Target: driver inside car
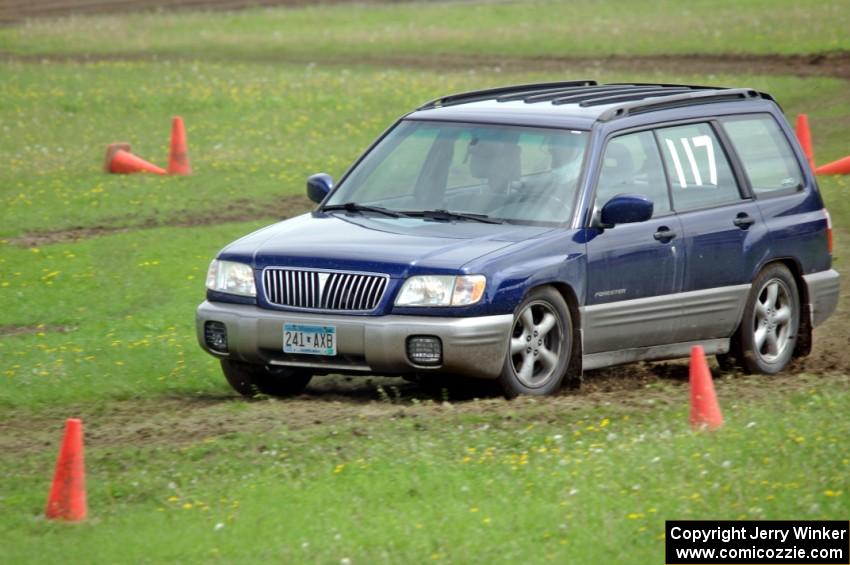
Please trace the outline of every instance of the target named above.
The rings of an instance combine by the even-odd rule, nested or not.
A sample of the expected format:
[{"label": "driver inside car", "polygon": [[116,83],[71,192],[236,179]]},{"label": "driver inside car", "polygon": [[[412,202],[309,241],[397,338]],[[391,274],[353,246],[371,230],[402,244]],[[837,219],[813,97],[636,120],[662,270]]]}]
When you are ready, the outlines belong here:
[{"label": "driver inside car", "polygon": [[565,200],[561,196],[571,195],[576,186],[581,169],[582,161],[582,150],[584,143],[581,137],[560,135],[548,137],[545,143],[545,148],[551,157],[551,166],[548,181],[548,189],[555,191],[560,200]]},{"label": "driver inside car", "polygon": [[507,217],[521,217],[533,208],[548,221],[565,220],[572,203],[582,165],[584,141],[580,135],[559,133],[558,135],[547,136],[543,141],[543,152],[549,156],[549,168],[539,173],[525,177],[514,190],[509,199],[498,213],[503,213]]}]

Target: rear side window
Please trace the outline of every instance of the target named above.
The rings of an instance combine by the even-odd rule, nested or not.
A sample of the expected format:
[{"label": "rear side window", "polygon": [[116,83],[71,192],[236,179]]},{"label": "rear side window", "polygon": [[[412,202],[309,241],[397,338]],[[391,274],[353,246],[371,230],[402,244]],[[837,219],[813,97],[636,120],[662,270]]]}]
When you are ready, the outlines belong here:
[{"label": "rear side window", "polygon": [[639,194],[650,198],[654,205],[653,217],[670,212],[669,197],[661,158],[651,130],[617,137],[608,142],[605,151],[596,194],[596,206],[601,209],[610,199],[619,194]]},{"label": "rear side window", "polygon": [[706,123],[699,123],[656,130],[672,191],[673,204],[676,210],[688,210],[719,205],[739,201],[741,197],[738,186],[727,158],[710,125]]},{"label": "rear side window", "polygon": [[753,190],[758,196],[782,193],[802,187],[802,172],[787,139],[772,116],[768,115],[723,118],[722,124],[736,151],[739,156]]}]

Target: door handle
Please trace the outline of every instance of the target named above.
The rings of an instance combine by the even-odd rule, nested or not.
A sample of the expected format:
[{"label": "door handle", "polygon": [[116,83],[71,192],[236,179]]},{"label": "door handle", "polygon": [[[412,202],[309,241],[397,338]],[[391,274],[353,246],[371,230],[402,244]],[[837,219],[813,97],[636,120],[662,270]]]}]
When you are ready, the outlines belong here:
[{"label": "door handle", "polygon": [[663,243],[666,243],[675,238],[677,234],[668,228],[664,227],[660,227],[654,235],[654,239]]},{"label": "door handle", "polygon": [[755,219],[750,216],[746,213],[741,212],[737,216],[732,223],[739,228],[745,230],[755,223]]}]

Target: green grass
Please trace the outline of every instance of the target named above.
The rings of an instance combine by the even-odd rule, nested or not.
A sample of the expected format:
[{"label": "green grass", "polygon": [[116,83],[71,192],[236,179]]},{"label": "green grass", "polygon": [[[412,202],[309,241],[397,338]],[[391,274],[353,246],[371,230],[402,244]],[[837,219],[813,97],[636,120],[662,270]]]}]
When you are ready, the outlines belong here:
[{"label": "green grass", "polygon": [[[725,390],[726,428],[714,434],[694,433],[687,428],[687,388],[668,384],[647,392],[657,407],[611,406],[570,408],[524,401],[492,403],[490,411],[474,414],[431,406],[394,407],[395,420],[357,418],[304,430],[288,430],[283,424],[258,433],[237,431],[261,419],[286,418],[286,403],[254,403],[240,410],[226,402],[206,407],[204,416],[223,420],[233,431],[185,445],[175,433],[172,445],[115,445],[92,448],[87,452],[91,521],[74,527],[39,520],[52,449],[14,461],[0,459],[0,470],[15,490],[0,490],[5,509],[0,521],[0,533],[7,562],[254,561],[338,563],[345,557],[355,563],[492,562],[661,562],[665,519],[839,519],[846,516],[850,463],[846,441],[850,426],[845,416],[850,400],[849,380],[799,377],[806,384],[780,398],[750,395],[762,387],[754,377]],[[165,424],[149,423],[166,440]]]},{"label": "green grass", "polygon": [[[0,83],[0,205],[7,212],[0,226],[0,238],[28,232],[86,226],[138,226],[148,222],[167,223],[205,215],[248,200],[276,210],[282,196],[303,194],[305,177],[321,170],[339,176],[382,130],[410,109],[441,94],[513,82],[560,79],[551,73],[506,74],[398,70],[319,68],[257,64],[115,62],[91,64],[6,64],[2,67],[5,80]],[[809,112],[820,163],[850,153],[844,134],[849,123],[850,99],[846,83],[837,79],[755,76],[643,75],[576,69],[569,76],[591,75],[601,81],[639,80],[707,82],[764,89],[777,97],[793,120],[797,112]],[[165,165],[171,116],[181,114],[187,123],[190,155],[196,175],[188,178],[134,177],[101,174],[102,158],[106,143],[130,140],[136,154],[161,165]]]},{"label": "green grass", "polygon": [[[561,73],[380,69],[381,56],[462,53],[517,57],[704,52],[797,53],[847,49],[848,16],[839,1],[811,8],[792,3],[688,3],[657,2],[635,9],[631,3],[539,3],[320,7],[218,14],[139,15],[38,22],[0,30],[0,49],[22,53],[129,53],[186,55],[187,59],[74,63],[0,62],[0,466],[0,559],[4,562],[201,562],[212,561],[355,562],[661,562],[664,519],[847,518],[850,385],[846,376],[803,376],[773,380],[724,378],[718,386],[727,426],[716,434],[694,434],[687,427],[687,387],[662,378],[636,390],[532,401],[438,404],[408,396],[392,405],[337,393],[329,399],[245,402],[229,393],[216,363],[195,344],[193,316],[209,260],[224,244],[284,214],[312,172],[339,174],[392,120],[424,101],[449,92],[508,83],[585,76],[605,81],[640,80],[753,86],[774,93],[791,119],[801,111],[810,115],[819,164],[850,154],[848,82],[835,79],[774,76],[619,73],[574,65]],[[41,519],[62,420],[78,414],[86,420],[90,521],[72,528]],[[108,142],[126,140],[145,158],[164,165],[171,115],[186,118],[194,175],[186,178],[106,175],[100,171],[103,149]],[[850,223],[850,180],[836,176],[819,180],[838,233],[836,266],[843,270]],[[22,235],[78,227],[134,228],[81,241],[21,246]],[[373,65],[324,66],[322,60],[352,61],[362,57]],[[308,61],[314,55],[319,65],[273,64],[276,58]],[[33,327],[27,334],[1,335],[10,326]],[[237,223],[226,220],[241,214],[257,218]]]},{"label": "green grass", "polygon": [[208,262],[226,243],[260,226],[260,221],[200,229],[169,228],[134,232],[75,243],[25,249],[5,247],[0,258],[4,304],[0,325],[45,326],[29,334],[0,338],[0,355],[4,360],[0,375],[0,407],[31,406],[144,396],[152,394],[205,392],[222,388],[220,379],[211,379],[217,366],[212,359],[200,354],[194,335],[194,309],[203,297],[203,287]]},{"label": "green grass", "polygon": [[810,53],[850,49],[850,16],[843,1],[832,0],[815,5],[787,0],[715,1],[679,2],[671,0],[637,3],[627,0],[557,2],[552,0],[506,3],[498,2],[325,6],[291,10],[269,9],[223,14],[149,14],[66,19],[59,21],[35,21],[25,26],[0,31],[0,48],[19,53],[131,53],[272,60],[281,57],[311,58],[415,55],[430,58],[436,54],[505,55],[515,57],[600,56],[610,54],[732,53]]}]

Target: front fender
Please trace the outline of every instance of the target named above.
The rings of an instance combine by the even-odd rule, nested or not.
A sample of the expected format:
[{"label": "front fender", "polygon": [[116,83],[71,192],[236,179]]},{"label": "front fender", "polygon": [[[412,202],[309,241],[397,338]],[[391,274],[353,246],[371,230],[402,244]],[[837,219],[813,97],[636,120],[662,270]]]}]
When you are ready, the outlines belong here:
[{"label": "front fender", "polygon": [[516,307],[533,288],[549,284],[564,284],[571,287],[581,306],[584,298],[586,287],[586,258],[585,247],[580,234],[575,231],[563,231],[554,236],[527,241],[506,253],[495,254],[472,262],[464,267],[470,272],[483,272],[488,278],[488,285],[494,290],[490,299],[493,313],[513,313]]},{"label": "front fender", "polygon": [[585,230],[554,230],[542,236],[523,241],[477,258],[463,265],[459,270],[465,273],[486,275],[487,287],[482,301],[473,306],[452,308],[393,308],[391,313],[407,315],[424,315],[460,317],[511,314],[532,288],[549,284],[567,285],[571,287],[581,307],[586,293],[586,274]]}]

